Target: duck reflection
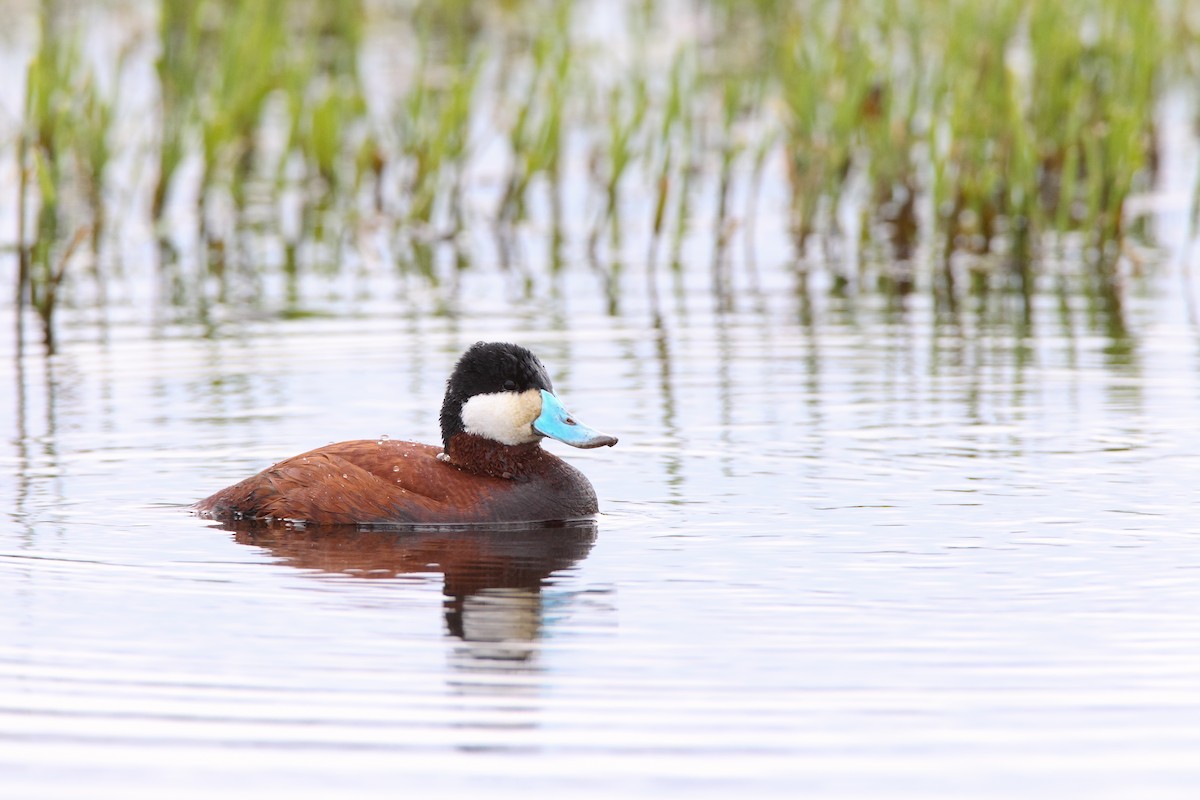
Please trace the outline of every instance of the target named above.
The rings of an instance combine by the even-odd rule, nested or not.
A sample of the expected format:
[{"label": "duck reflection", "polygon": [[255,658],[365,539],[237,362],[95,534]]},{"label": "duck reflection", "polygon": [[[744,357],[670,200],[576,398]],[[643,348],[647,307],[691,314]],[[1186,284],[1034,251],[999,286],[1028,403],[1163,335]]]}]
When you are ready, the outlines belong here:
[{"label": "duck reflection", "polygon": [[466,644],[456,655],[462,669],[519,669],[533,658],[544,620],[542,589],[552,573],[572,567],[588,555],[598,532],[595,521],[583,520],[549,526],[414,530],[342,527],[314,529],[244,522],[222,524],[239,543],[264,548],[290,566],[365,579],[385,579],[420,573],[442,573],[444,606],[447,633]]}]

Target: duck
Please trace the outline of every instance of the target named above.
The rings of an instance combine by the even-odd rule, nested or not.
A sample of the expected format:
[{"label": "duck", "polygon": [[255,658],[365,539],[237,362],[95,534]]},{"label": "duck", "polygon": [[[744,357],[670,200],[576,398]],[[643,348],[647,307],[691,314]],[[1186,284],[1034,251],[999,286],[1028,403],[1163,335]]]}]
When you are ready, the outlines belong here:
[{"label": "duck", "polygon": [[541,447],[546,437],[583,449],[617,445],[618,439],[590,428],[570,414],[555,393],[548,372],[540,360],[526,347],[506,342],[476,342],[461,355],[448,378],[439,417],[442,446],[382,437],[333,443],[287,458],[194,504],[196,515],[220,521],[265,521],[313,526],[538,523],[589,518],[600,512],[596,492],[584,473]]}]

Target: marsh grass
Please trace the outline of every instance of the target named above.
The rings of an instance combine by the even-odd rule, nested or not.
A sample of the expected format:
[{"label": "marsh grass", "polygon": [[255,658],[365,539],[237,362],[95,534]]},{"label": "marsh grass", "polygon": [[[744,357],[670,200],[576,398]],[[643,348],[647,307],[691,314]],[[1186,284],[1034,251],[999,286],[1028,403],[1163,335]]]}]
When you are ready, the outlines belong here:
[{"label": "marsh grass", "polygon": [[[99,273],[98,258],[106,222],[103,189],[111,156],[110,134],[116,101],[99,87],[95,75],[82,58],[77,37],[61,34],[66,25],[55,3],[41,5],[39,47],[31,59],[25,76],[23,125],[17,134],[17,268],[16,303],[19,310],[29,303],[41,323],[42,343],[51,351],[55,343],[54,317],[75,256],[84,243],[90,243],[97,295],[103,300],[105,277]],[[19,325],[18,337],[23,339],[23,329]]]},{"label": "marsh grass", "polygon": [[[264,272],[279,268],[287,278],[290,313],[301,313],[297,278],[308,269],[337,270],[366,224],[394,240],[395,264],[433,282],[442,279],[434,249],[449,244],[459,271],[471,263],[462,243],[478,228],[493,228],[502,240],[526,225],[550,230],[549,272],[563,268],[563,248],[575,246],[606,276],[615,313],[630,235],[638,239],[656,309],[660,260],[680,275],[685,242],[704,236],[719,308],[733,307],[738,264],[750,272],[760,258],[758,216],[785,217],[791,253],[776,242],[771,255],[804,277],[825,270],[835,293],[881,292],[894,298],[925,289],[952,312],[969,293],[1014,292],[1028,301],[1049,282],[1076,281],[1119,320],[1127,272],[1123,246],[1136,224],[1127,210],[1130,195],[1154,187],[1156,116],[1164,91],[1195,73],[1200,57],[1182,5],[1118,0],[805,0],[710,0],[696,4],[687,36],[652,3],[629,3],[619,42],[589,32],[598,7],[559,0],[523,0],[497,5],[421,2],[394,10],[312,0],[161,0],[157,7],[156,105],[142,112],[158,123],[146,206],[158,227],[164,271],[174,275],[174,301],[200,309],[259,296]],[[26,104],[14,155],[20,165],[18,301],[36,308],[47,344],[77,250],[89,240],[100,285],[104,229],[125,223],[106,214],[106,174],[124,148],[148,145],[113,140],[111,130],[122,109],[115,92],[101,92],[82,47],[87,32],[64,27],[52,3],[41,6],[41,34],[26,76]],[[367,74],[367,49],[400,46],[371,39],[382,21],[410,48],[393,75]],[[202,252],[186,252],[166,213],[190,196]],[[497,192],[480,191],[492,173],[497,144],[507,156]],[[281,242],[284,258],[273,265],[250,240]],[[566,187],[582,180],[589,203],[568,208]],[[299,224],[281,223],[288,197],[299,197]],[[786,197],[786,207],[761,207],[763,196]],[[1060,266],[1074,259],[1085,267],[1066,277]],[[571,142],[587,142],[583,165]],[[222,221],[221,206],[232,208],[233,225]],[[530,205],[535,189],[550,202]],[[234,279],[252,288],[229,292]],[[1079,243],[1071,257],[1060,246]]]}]

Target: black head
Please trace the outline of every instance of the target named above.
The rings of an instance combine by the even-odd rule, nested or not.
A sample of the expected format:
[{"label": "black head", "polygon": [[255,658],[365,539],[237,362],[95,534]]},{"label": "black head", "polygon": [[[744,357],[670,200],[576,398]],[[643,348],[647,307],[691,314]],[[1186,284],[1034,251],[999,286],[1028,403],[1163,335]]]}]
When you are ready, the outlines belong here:
[{"label": "black head", "polygon": [[476,342],[460,357],[447,383],[447,388],[440,414],[440,423],[444,447],[448,447],[450,438],[455,434],[463,431],[462,408],[466,401],[477,395],[505,392],[521,393],[531,389],[553,391],[551,381],[545,367],[528,349],[511,343]]}]

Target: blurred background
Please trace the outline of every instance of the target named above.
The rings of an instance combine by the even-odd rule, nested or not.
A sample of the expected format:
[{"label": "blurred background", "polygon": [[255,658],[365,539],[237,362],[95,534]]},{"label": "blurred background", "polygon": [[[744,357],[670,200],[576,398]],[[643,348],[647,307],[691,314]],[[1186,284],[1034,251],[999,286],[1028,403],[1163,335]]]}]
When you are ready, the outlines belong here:
[{"label": "blurred background", "polygon": [[703,287],[723,308],[748,301],[778,274],[790,290],[843,297],[928,298],[947,316],[976,298],[995,309],[1018,297],[1014,324],[1027,324],[1033,295],[1080,297],[1092,307],[1096,326],[1121,336],[1125,297],[1170,260],[1189,262],[1197,215],[1196,96],[1200,11],[1190,2],[894,0],[571,2],[549,0],[324,3],[311,1],[69,2],[6,2],[0,97],[0,224],[10,304],[33,340],[51,342],[60,326],[98,329],[126,320],[217,326],[228,317],[322,313],[374,297],[415,291],[422,310],[461,314],[454,288],[482,270],[507,270],[517,291],[545,294],[563,271],[586,272],[613,314],[632,303],[658,309],[682,283]]},{"label": "blurred background", "polygon": [[[553,0],[321,2],[317,0],[0,0],[0,796],[13,797],[395,796],[398,787],[432,796],[1006,798],[1193,798],[1200,781],[1200,515],[1200,360],[1195,283],[1200,175],[1200,4],[1186,0]],[[603,513],[582,525],[523,531],[341,531],[226,528],[189,515],[188,505],[287,456],[338,440],[384,436],[438,442],[437,412],[453,361],[475,340],[520,341],[541,357],[571,412],[621,441],[599,453],[546,444],[590,477]]]}]

